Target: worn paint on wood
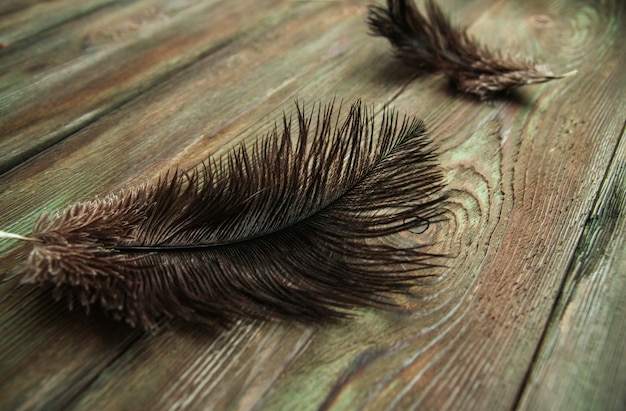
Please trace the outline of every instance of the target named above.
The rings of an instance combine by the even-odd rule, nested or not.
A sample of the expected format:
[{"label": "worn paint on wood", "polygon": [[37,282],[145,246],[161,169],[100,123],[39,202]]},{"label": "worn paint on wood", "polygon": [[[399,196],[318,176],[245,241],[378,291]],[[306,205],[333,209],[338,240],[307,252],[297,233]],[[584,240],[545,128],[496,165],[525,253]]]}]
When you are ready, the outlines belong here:
[{"label": "worn paint on wood", "polygon": [[[233,409],[624,409],[626,373],[623,338],[626,329],[624,289],[624,169],[626,105],[625,3],[615,0],[505,2],[442,0],[441,5],[481,40],[511,52],[537,56],[561,72],[578,69],[578,76],[524,89],[513,98],[486,103],[450,93],[442,76],[417,76],[392,58],[387,42],[367,35],[365,1],[105,1],[80,3],[65,0],[53,2],[4,2],[0,12],[0,229],[27,234],[38,214],[155,176],[175,164],[191,168],[210,154],[264,133],[294,100],[361,99],[379,109],[388,104],[425,119],[433,138],[438,142],[451,196],[444,206],[447,219],[420,236],[434,240],[436,251],[453,255],[445,269],[432,269],[438,280],[416,286],[414,297],[398,297],[398,310],[359,310],[353,319],[314,327],[285,322],[243,323],[216,338],[195,327],[173,321],[164,322],[155,334],[146,334],[93,313],[88,316],[51,301],[48,290],[18,285],[18,278],[10,274],[0,286],[0,409]],[[11,273],[27,253],[27,246],[4,240],[0,244],[0,270]]]}]

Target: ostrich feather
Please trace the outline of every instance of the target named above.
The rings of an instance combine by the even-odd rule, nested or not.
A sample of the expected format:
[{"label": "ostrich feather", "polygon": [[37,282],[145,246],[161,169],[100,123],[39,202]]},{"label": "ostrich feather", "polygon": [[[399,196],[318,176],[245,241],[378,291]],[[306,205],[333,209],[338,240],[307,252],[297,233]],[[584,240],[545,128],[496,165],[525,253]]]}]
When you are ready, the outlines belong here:
[{"label": "ostrich feather", "polygon": [[191,171],[170,170],[155,182],[147,182],[39,217],[32,233],[22,238],[33,246],[23,269],[23,282],[52,284],[54,297],[87,307],[99,306],[112,317],[149,329],[162,317],[173,317],[219,329],[228,327],[241,318],[282,318],[316,322],[344,316],[355,306],[393,304],[388,294],[409,289],[421,268],[429,266],[432,256],[420,247],[399,247],[384,238],[436,220],[440,215],[442,177],[432,145],[420,120],[405,116],[402,120],[393,109],[385,109],[376,128],[373,111],[356,101],[345,116],[331,104],[314,106],[308,113],[297,103],[295,129],[292,115],[283,115],[282,124],[251,144],[242,144],[222,155],[213,156]]},{"label": "ostrich feather", "polygon": [[575,71],[556,76],[547,65],[539,64],[529,60],[515,59],[503,55],[499,52],[492,52],[469,35],[466,30],[454,27],[448,18],[433,0],[427,0],[423,15],[411,0],[387,0],[387,8],[375,5],[369,6],[368,23],[372,35],[386,37],[394,49],[397,56],[409,65],[424,71],[444,73],[449,79],[452,86],[463,92],[475,95],[483,99],[492,97],[496,94],[525,85],[542,83],[575,74]]}]

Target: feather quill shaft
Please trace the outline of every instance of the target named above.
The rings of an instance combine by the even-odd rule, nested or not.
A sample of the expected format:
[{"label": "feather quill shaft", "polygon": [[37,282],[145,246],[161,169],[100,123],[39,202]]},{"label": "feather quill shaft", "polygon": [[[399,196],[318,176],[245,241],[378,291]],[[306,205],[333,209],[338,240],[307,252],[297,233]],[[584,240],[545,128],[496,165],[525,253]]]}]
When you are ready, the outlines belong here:
[{"label": "feather quill shaft", "polygon": [[447,76],[454,87],[463,92],[476,95],[482,99],[490,98],[499,93],[525,85],[541,83],[573,75],[576,71],[556,76],[548,66],[527,60],[513,59],[498,52],[494,53],[473,39],[465,30],[454,27],[448,18],[433,0],[427,0],[424,15],[420,12],[412,0],[387,0],[387,7],[373,5],[369,7],[368,24],[373,35],[387,38],[393,47],[396,55],[409,65],[425,71],[442,72]]},{"label": "feather quill shaft", "polygon": [[98,306],[115,318],[149,330],[160,317],[172,317],[225,329],[241,318],[285,318],[316,322],[345,315],[353,306],[389,304],[386,293],[406,290],[417,275],[415,270],[428,266],[431,256],[420,247],[400,248],[381,241],[388,236],[436,219],[440,214],[442,178],[432,143],[427,139],[422,121],[407,117],[401,120],[394,110],[386,109],[376,130],[373,111],[355,102],[343,120],[332,104],[313,107],[308,115],[302,105],[296,105],[296,128],[290,116],[283,116],[282,128],[277,127],[253,144],[238,146],[224,155],[212,157],[192,171],[171,170],[156,182],[138,185],[40,217],[30,237],[33,248],[24,267],[24,282],[52,284],[56,299],[66,298],[72,305]]}]

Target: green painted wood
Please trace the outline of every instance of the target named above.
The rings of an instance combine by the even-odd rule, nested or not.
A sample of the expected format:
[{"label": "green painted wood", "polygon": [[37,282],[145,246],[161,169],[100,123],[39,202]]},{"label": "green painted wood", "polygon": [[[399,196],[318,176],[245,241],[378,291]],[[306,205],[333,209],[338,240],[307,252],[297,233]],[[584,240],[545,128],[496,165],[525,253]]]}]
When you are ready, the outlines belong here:
[{"label": "green painted wood", "polygon": [[626,134],[622,132],[619,144],[601,187],[600,195],[587,221],[550,324],[521,399],[520,409],[531,410],[565,409],[570,410],[622,410],[626,408],[626,294]]},{"label": "green painted wood", "polygon": [[52,28],[115,3],[115,0],[96,0],[90,1],[72,0],[50,1],[16,1],[3,1],[0,5],[0,49],[2,58],[5,51],[20,47],[23,42],[32,39],[35,35],[39,35]]},{"label": "green painted wood", "polygon": [[[144,2],[125,3],[64,24],[39,55],[32,49],[12,65],[24,68],[30,54],[37,61],[54,61],[37,73],[54,73],[76,57],[86,68],[69,75],[84,96],[90,80],[109,85],[93,99],[98,114],[70,132],[39,126],[46,144],[0,176],[0,229],[26,234],[40,211],[57,208],[151,177],[175,164],[190,168],[209,154],[262,134],[296,98],[309,102],[334,98],[350,102],[358,97],[380,109],[387,103],[424,118],[440,149],[451,196],[445,206],[447,219],[418,237],[434,241],[433,251],[454,255],[445,268],[429,271],[439,277],[415,287],[416,297],[398,297],[398,310],[359,310],[353,319],[314,327],[285,322],[243,323],[221,336],[175,321],[165,321],[156,333],[147,335],[93,313],[71,312],[51,301],[47,290],[17,285],[18,277],[10,276],[0,287],[0,409],[206,409],[512,409],[572,405],[566,394],[571,386],[596,395],[586,403],[603,410],[621,401],[622,362],[611,360],[619,353],[623,324],[616,317],[608,328],[607,313],[622,309],[619,278],[623,230],[617,228],[602,239],[602,252],[581,258],[581,243],[597,241],[585,225],[590,215],[600,214],[612,181],[620,181],[626,111],[623,39],[625,11],[621,2],[542,2],[441,1],[473,34],[509,51],[536,54],[559,70],[579,69],[577,77],[522,90],[516,98],[484,103],[450,93],[440,76],[416,76],[391,58],[387,42],[367,36],[365,2],[276,2],[260,11],[243,1],[235,3],[250,12],[240,21],[232,9],[206,3],[182,11],[166,23],[148,18],[147,28],[115,34],[114,46],[96,62],[110,68],[94,74],[83,52],[54,53],[71,32],[80,32],[91,18],[109,28],[142,14]],[[593,345],[577,366],[600,360],[584,377],[570,372],[573,353],[559,338],[564,328],[571,341],[586,341],[593,335],[607,336],[605,345]],[[197,27],[207,44],[186,43],[159,61],[156,43],[184,37],[188,27]],[[0,241],[0,271],[14,271],[28,250],[12,241]],[[124,58],[130,66],[136,52],[140,71],[119,89],[113,80],[126,66],[114,67],[113,58]],[[67,112],[38,113],[45,123],[78,117],[87,110],[80,105]],[[585,305],[580,298],[589,290],[603,289],[610,278],[616,290]],[[25,70],[14,77],[0,75],[0,84],[24,84],[30,78]],[[573,297],[567,323],[558,305],[565,294]],[[586,280],[574,283],[573,261],[582,261]],[[51,87],[52,98],[72,99],[76,91]],[[393,241],[414,245],[417,235],[408,233]],[[560,396],[550,397],[551,381],[559,381]],[[596,323],[591,335],[576,320]],[[212,30],[199,24],[203,19],[217,22]],[[7,89],[0,89],[0,102],[7,97]],[[226,38],[221,48],[206,49]],[[137,91],[124,97],[126,87]],[[22,106],[14,106],[16,120]]]},{"label": "green painted wood", "polygon": [[289,1],[262,1],[250,3],[246,0],[223,2],[214,1],[173,3],[165,0],[143,1],[108,9],[60,27],[52,33],[44,33],[30,46],[6,56],[0,64],[0,72],[7,73],[0,77],[2,96],[0,100],[0,173],[10,169],[88,125],[107,113],[116,109],[152,87],[163,82],[200,59],[225,47],[250,31],[259,31],[290,10],[301,8]]}]

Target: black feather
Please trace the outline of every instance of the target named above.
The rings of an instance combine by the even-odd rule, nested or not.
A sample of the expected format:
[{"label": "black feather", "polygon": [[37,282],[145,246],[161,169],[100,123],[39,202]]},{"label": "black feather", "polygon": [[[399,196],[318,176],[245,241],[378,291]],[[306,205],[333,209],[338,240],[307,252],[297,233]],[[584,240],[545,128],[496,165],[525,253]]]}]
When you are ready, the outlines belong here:
[{"label": "black feather", "polygon": [[224,155],[212,157],[194,171],[170,171],[156,183],[147,183],[72,206],[58,213],[40,217],[30,238],[33,249],[24,268],[24,282],[53,284],[55,296],[86,307],[98,305],[115,318],[150,329],[161,316],[174,317],[215,327],[229,327],[237,318],[291,318],[303,321],[318,321],[344,315],[346,310],[358,305],[389,304],[386,293],[406,290],[432,256],[419,247],[401,248],[384,241],[385,237],[436,219],[440,214],[442,179],[432,144],[425,135],[424,123],[414,118],[400,119],[394,110],[386,109],[376,130],[373,111],[356,102],[344,116],[330,105],[314,108],[308,114],[297,104],[297,132],[290,117],[284,116],[283,124],[249,146],[241,145]]},{"label": "black feather", "polygon": [[496,94],[522,86],[546,82],[575,74],[576,70],[559,76],[555,75],[547,65],[536,63],[530,60],[514,59],[499,52],[492,52],[469,35],[466,30],[454,27],[448,18],[433,0],[426,0],[425,13],[421,13],[412,0],[387,0],[387,7],[373,5],[369,7],[368,24],[373,35],[387,38],[393,47],[396,55],[409,65],[419,70],[444,73],[455,88],[463,92],[475,95],[483,99],[492,97]]}]

